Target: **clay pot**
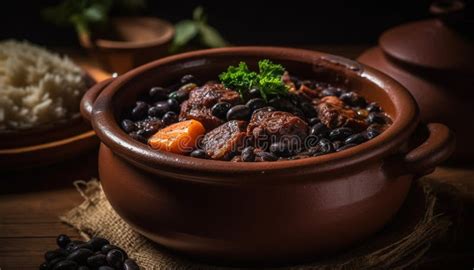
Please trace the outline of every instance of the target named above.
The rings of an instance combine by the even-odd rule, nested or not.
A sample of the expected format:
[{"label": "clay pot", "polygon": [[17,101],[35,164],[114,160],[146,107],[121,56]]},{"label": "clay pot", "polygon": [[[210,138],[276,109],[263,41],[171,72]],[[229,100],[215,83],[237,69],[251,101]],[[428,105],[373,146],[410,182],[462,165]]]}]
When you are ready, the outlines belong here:
[{"label": "clay pot", "polygon": [[97,37],[92,40],[81,40],[81,45],[90,50],[93,54],[109,72],[115,72],[122,74],[131,69],[138,66],[157,59],[168,54],[169,47],[174,36],[174,26],[168,22],[157,18],[149,17],[116,17],[111,19],[110,29],[114,30],[110,33],[102,33]]},{"label": "clay pot", "polygon": [[380,38],[378,47],[372,48],[362,54],[357,60],[361,62],[382,71],[395,79],[403,85],[412,93],[420,107],[422,122],[440,122],[449,126],[455,133],[458,143],[452,161],[467,164],[474,160],[474,127],[469,119],[474,115],[474,91],[472,91],[474,84],[474,39],[470,38],[464,31],[465,26],[457,14],[462,10],[461,1],[452,1],[451,6],[439,6],[440,4],[433,4],[431,8],[432,12],[440,16],[440,19],[433,19],[405,24],[386,31]]},{"label": "clay pot", "polygon": [[[445,126],[440,124],[419,125],[416,102],[405,88],[382,73],[349,60],[318,52],[286,48],[258,47],[235,47],[197,51],[169,57],[144,65],[116,78],[105,81],[92,88],[82,101],[82,114],[90,120],[102,143],[99,156],[99,170],[104,192],[114,209],[126,222],[143,235],[165,247],[188,256],[217,263],[265,263],[269,264],[304,261],[345,248],[377,232],[393,217],[404,201],[413,179],[430,171],[448,157],[454,147],[453,136]],[[368,142],[343,151],[318,157],[282,162],[235,163],[200,159],[153,150],[147,146],[134,140],[121,130],[118,123],[120,113],[152,86],[171,84],[185,74],[193,74],[203,80],[213,79],[230,65],[244,61],[255,67],[258,60],[267,58],[284,65],[291,73],[342,85],[358,91],[369,100],[378,102],[393,119],[393,123],[383,134]]]}]

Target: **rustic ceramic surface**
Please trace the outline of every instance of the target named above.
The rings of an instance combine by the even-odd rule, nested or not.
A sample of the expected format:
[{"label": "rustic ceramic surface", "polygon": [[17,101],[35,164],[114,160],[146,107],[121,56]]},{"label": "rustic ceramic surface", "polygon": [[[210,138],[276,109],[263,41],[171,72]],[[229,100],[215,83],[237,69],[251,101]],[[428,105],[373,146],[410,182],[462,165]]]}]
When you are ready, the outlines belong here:
[{"label": "rustic ceramic surface", "polygon": [[[404,88],[386,75],[346,59],[317,52],[285,48],[257,47],[236,47],[198,51],[165,58],[140,67],[114,79],[103,82],[90,90],[83,99],[81,113],[90,120],[102,143],[99,156],[99,172],[105,194],[118,214],[139,232],[167,248],[197,258],[214,262],[263,263],[282,263],[306,260],[347,247],[379,230],[393,217],[403,202],[414,177],[430,172],[436,165],[446,159],[454,148],[454,140],[449,130],[441,124],[419,125],[416,102]],[[156,151],[130,138],[117,124],[118,116],[124,108],[133,104],[139,94],[156,85],[166,85],[189,73],[203,79],[215,79],[217,74],[228,66],[244,61],[255,67],[258,59],[267,58],[284,65],[291,73],[344,85],[359,92],[369,100],[378,102],[394,120],[389,129],[375,139],[344,151],[313,158],[280,162],[240,163],[199,159]]]}]

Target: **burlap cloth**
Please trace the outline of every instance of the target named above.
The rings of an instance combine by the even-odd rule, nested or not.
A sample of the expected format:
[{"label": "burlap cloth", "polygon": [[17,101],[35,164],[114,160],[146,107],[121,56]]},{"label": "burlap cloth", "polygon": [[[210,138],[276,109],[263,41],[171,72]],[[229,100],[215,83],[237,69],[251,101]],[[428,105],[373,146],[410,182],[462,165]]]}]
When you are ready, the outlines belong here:
[{"label": "burlap cloth", "polygon": [[[404,205],[393,221],[375,236],[347,250],[328,258],[320,258],[314,263],[274,268],[275,269],[312,269],[316,270],[323,269],[403,269],[414,266],[423,256],[435,240],[446,232],[451,224],[451,220],[437,205],[437,198],[433,193],[427,181],[416,181]],[[64,222],[74,227],[87,239],[92,236],[101,236],[107,238],[113,243],[120,246],[145,269],[231,269],[231,267],[214,266],[190,260],[170,253],[134,231],[115,213],[105,196],[98,181],[92,180],[88,182],[78,181],[75,184],[78,190],[84,198],[84,202],[59,218]]]}]

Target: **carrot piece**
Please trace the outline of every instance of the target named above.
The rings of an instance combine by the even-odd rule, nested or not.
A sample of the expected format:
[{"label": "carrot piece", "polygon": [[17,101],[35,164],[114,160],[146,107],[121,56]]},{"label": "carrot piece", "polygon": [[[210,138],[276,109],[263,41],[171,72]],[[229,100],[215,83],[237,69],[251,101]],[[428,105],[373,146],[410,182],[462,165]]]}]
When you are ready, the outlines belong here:
[{"label": "carrot piece", "polygon": [[203,125],[198,121],[194,120],[188,120],[173,124],[160,130],[148,139],[148,144],[154,149],[180,154],[183,154],[191,151],[195,148],[196,144],[198,138],[205,133],[205,129]]}]

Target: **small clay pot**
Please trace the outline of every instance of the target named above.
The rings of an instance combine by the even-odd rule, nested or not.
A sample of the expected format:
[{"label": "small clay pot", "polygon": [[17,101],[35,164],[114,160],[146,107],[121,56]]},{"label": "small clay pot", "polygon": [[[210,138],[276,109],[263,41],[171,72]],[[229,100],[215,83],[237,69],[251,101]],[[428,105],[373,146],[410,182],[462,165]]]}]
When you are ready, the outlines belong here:
[{"label": "small clay pot", "polygon": [[[277,264],[311,260],[318,256],[340,250],[374,234],[390,221],[404,201],[414,178],[432,171],[435,166],[447,158],[454,148],[454,140],[450,131],[442,124],[419,125],[416,102],[405,88],[384,74],[353,61],[323,53],[298,49],[265,47],[236,47],[198,51],[172,56],[144,65],[116,78],[105,81],[92,88],[83,99],[81,110],[85,118],[89,119],[102,143],[99,156],[99,172],[104,192],[116,212],[137,231],[163,246],[191,257],[216,263],[246,263]],[[270,59],[285,66],[292,74],[333,83],[358,91],[370,101],[378,102],[393,119],[393,124],[381,135],[370,141],[343,151],[322,156],[290,161],[244,163],[200,159],[155,150],[130,138],[118,125],[120,113],[152,86],[169,85],[185,74],[192,74],[203,80],[216,79],[218,74],[229,66],[245,60],[253,69],[260,59]]]},{"label": "small clay pot", "polygon": [[474,39],[466,32],[466,28],[473,29],[472,21],[468,22],[462,15],[463,7],[462,1],[453,0],[442,5],[436,1],[431,7],[431,11],[439,18],[404,24],[388,30],[382,34],[379,40],[379,46],[369,49],[360,56],[357,60],[391,76],[403,85],[412,93],[420,107],[422,121],[429,122],[440,122],[449,126],[455,134],[458,142],[458,146],[451,159],[452,163],[471,165],[474,160],[474,126],[470,124],[474,111],[473,101],[474,93],[472,89],[474,85]]},{"label": "small clay pot", "polygon": [[157,18],[149,17],[115,17],[111,19],[110,28],[114,30],[109,33],[101,34],[90,41],[82,41],[81,45],[90,50],[92,53],[109,72],[114,72],[122,74],[131,69],[138,66],[157,59],[168,54],[169,47],[174,36],[174,26],[168,22]]}]

